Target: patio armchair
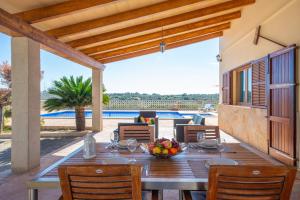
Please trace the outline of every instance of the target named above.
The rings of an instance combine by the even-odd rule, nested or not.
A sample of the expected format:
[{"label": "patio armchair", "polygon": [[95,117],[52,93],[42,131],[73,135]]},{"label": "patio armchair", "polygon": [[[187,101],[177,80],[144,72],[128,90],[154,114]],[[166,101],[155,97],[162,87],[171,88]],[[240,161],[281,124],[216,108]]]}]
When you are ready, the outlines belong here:
[{"label": "patio armchair", "polygon": [[133,125],[131,126],[120,126],[120,132],[119,130],[120,136],[120,140],[125,140],[130,138],[134,138],[135,139],[139,142],[143,142],[147,143],[154,142],[154,126],[150,125],[142,126],[138,125],[138,126]]},{"label": "patio armchair", "polygon": [[230,166],[214,165],[216,166],[210,166],[208,184],[208,190],[206,194],[202,191],[184,191],[185,200],[191,200],[195,199],[199,200],[204,199],[210,200],[223,199],[260,199],[274,199],[285,200],[290,199],[290,196],[295,178],[297,170],[294,168],[283,166]]},{"label": "patio armchair", "polygon": [[[63,165],[59,166],[58,171],[62,193],[61,200],[86,199],[124,199],[141,200],[144,196],[146,191],[142,193],[141,178],[141,165],[110,165],[88,164],[81,165]],[[156,199],[158,196],[158,192],[154,191],[152,195],[152,199]]]},{"label": "patio armchair", "polygon": [[154,120],[155,134],[155,138],[158,138],[159,130],[159,119],[156,113],[156,111],[140,111],[140,112],[139,116],[134,118],[134,122],[137,123],[144,123],[141,121],[141,117],[145,118],[143,119],[150,118]]},{"label": "patio armchair", "polygon": [[173,122],[174,136],[178,142],[184,142],[184,127],[187,126],[194,126],[205,125],[205,118],[198,114],[195,114],[192,119],[183,118],[179,119],[174,119]]}]

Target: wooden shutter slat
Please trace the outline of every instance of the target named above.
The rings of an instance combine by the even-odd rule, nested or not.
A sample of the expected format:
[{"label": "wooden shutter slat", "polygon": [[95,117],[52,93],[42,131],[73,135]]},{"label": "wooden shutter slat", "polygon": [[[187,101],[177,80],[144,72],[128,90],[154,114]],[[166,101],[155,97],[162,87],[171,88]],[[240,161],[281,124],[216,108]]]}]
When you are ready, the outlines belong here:
[{"label": "wooden shutter slat", "polygon": [[265,107],[266,105],[266,64],[268,61],[268,57],[264,57],[251,63],[252,67],[252,105],[254,106],[261,107]]},{"label": "wooden shutter slat", "polygon": [[231,104],[231,72],[227,72],[223,74],[223,79],[222,96],[222,103],[225,104]]}]

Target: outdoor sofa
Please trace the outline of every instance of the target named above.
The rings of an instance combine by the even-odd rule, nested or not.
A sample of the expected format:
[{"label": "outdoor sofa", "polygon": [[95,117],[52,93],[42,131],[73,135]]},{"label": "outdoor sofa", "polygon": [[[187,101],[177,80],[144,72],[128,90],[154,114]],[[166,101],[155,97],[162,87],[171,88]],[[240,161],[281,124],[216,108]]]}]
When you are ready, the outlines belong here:
[{"label": "outdoor sofa", "polygon": [[154,123],[151,125],[154,125],[155,129],[155,138],[158,138],[159,128],[159,119],[156,113],[156,111],[140,111],[140,112],[139,116],[134,118],[134,122],[137,123],[144,123],[141,121],[141,117],[143,117],[145,119],[152,119]]},{"label": "outdoor sofa", "polygon": [[178,119],[174,119],[173,122],[174,136],[178,142],[184,142],[184,127],[187,126],[194,126],[205,125],[205,118],[199,114],[194,114],[196,115],[193,115],[192,119],[184,118]]}]

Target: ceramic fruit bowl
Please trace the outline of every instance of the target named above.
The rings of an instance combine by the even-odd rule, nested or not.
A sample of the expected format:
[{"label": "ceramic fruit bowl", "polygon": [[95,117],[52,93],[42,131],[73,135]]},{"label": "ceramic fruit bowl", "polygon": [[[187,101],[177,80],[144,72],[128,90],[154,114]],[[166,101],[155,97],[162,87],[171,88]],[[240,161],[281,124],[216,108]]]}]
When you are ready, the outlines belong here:
[{"label": "ceramic fruit bowl", "polygon": [[175,140],[174,139],[170,140],[169,139],[161,138],[162,139],[157,139],[154,143],[150,143],[148,146],[148,150],[150,154],[158,158],[169,158],[176,155],[180,154],[182,152],[182,148],[181,148],[179,143]]}]

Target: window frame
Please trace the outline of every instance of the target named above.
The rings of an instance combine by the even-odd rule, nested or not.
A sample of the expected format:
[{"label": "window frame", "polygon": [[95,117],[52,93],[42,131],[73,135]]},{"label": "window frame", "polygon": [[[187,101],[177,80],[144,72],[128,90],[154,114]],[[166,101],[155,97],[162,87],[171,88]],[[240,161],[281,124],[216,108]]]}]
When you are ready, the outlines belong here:
[{"label": "window frame", "polygon": [[[237,96],[236,94],[236,105],[247,106],[249,107],[252,106],[252,95],[251,93],[250,99],[247,98],[249,98],[248,94],[249,84],[249,72],[251,75],[251,82],[252,80],[252,67],[251,62],[249,62],[233,70],[236,74],[236,82],[235,84]],[[245,88],[245,92],[243,96],[243,100],[241,103],[240,98],[240,91],[241,86],[240,81],[240,74],[242,71],[245,75],[244,78]],[[252,92],[252,83],[250,86]],[[248,70],[251,69],[251,71]]]}]

